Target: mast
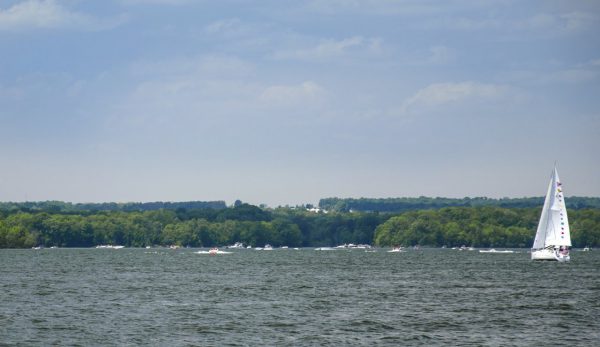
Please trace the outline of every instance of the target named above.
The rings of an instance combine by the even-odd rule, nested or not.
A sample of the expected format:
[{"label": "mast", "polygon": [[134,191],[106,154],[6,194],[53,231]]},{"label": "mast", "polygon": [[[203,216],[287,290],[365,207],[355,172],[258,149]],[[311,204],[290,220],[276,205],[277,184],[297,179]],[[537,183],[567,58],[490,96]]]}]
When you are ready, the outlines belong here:
[{"label": "mast", "polygon": [[553,171],[548,187],[545,199],[537,229],[532,249],[543,249],[546,245],[546,237],[547,229],[549,222],[550,216],[548,212],[550,206],[551,200],[552,189],[553,187],[554,173]]}]

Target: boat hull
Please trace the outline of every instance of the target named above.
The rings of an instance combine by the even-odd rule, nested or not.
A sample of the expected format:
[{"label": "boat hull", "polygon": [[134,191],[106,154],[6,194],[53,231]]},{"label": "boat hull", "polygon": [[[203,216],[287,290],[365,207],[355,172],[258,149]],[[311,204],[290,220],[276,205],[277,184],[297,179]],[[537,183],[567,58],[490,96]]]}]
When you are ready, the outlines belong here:
[{"label": "boat hull", "polygon": [[551,249],[547,249],[536,250],[532,250],[531,253],[531,259],[533,260],[546,261],[553,261],[566,262],[570,261],[570,257],[567,253],[566,255],[559,254],[555,251]]}]

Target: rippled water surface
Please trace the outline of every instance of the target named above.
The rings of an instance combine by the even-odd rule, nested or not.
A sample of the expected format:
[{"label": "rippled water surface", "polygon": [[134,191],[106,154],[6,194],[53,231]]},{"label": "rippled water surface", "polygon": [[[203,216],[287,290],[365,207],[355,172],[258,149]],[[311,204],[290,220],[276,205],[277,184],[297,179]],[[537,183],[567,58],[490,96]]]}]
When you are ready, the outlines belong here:
[{"label": "rippled water surface", "polygon": [[263,251],[237,250],[230,254],[212,256],[194,253],[193,249],[45,249],[41,250],[0,250],[0,345],[157,345],[164,346],[197,345],[205,346],[284,345],[472,345],[476,346],[539,345],[600,346],[600,251],[572,252],[572,263],[531,262],[526,251],[510,254],[485,254],[473,251],[440,250],[428,249],[390,254],[382,250],[372,253],[356,250],[316,251],[312,249]]}]

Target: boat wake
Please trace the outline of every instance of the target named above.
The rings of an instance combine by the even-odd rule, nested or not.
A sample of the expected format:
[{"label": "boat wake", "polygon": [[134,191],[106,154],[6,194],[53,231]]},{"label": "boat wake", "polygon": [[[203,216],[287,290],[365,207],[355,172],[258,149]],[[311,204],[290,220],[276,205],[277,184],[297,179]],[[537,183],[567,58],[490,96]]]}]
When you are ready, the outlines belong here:
[{"label": "boat wake", "polygon": [[195,252],[197,254],[217,255],[220,254],[231,254],[234,252],[229,252],[216,249],[210,249],[212,250],[204,251],[203,250]]}]

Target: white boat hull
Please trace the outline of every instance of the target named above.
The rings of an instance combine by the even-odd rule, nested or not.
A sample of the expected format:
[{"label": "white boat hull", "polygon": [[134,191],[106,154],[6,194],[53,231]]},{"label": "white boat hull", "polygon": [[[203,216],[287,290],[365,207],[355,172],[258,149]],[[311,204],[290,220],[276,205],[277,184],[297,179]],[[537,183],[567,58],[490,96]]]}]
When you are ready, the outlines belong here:
[{"label": "white boat hull", "polygon": [[566,262],[570,261],[570,256],[567,254],[561,254],[551,249],[545,248],[547,249],[535,250],[531,250],[531,259],[533,260]]}]

